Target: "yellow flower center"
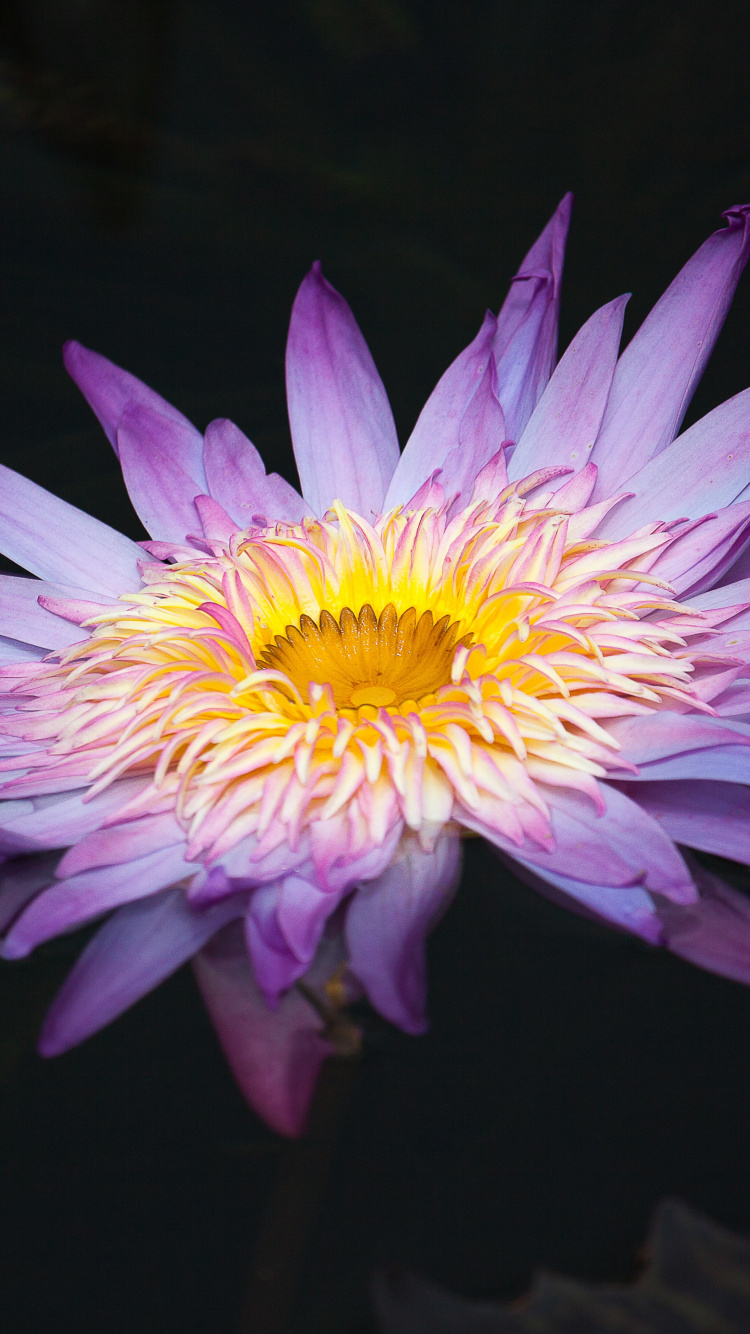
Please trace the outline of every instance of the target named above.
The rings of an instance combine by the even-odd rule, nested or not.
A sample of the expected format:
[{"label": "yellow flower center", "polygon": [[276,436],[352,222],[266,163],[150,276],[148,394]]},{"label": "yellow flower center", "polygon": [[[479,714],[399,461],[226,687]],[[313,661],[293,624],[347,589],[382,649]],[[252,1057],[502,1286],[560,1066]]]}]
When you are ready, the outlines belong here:
[{"label": "yellow flower center", "polygon": [[322,611],[317,622],[303,613],[297,626],[287,625],[285,636],[276,635],[274,644],[266,646],[258,662],[286,673],[304,698],[310,681],[331,687],[337,709],[392,706],[401,707],[410,700],[416,709],[418,701],[449,683],[456,643],[469,644],[472,635],[466,635],[458,642],[459,624],[445,615],[435,622],[431,611],[424,611],[419,618],[413,606],[400,615],[391,601],[377,617],[369,602],[356,614],[346,606],[337,619],[327,610]]},{"label": "yellow flower center", "polygon": [[354,858],[411,828],[428,849],[446,824],[472,814],[519,847],[528,839],[549,847],[549,811],[544,797],[551,787],[573,788],[600,804],[597,779],[621,768],[607,720],[695,699],[689,683],[693,664],[679,629],[683,611],[641,567],[670,538],[650,530],[618,544],[589,540],[597,516],[556,509],[551,494],[531,505],[514,486],[494,500],[478,500],[449,521],[447,510],[391,511],[372,524],[337,503],[324,519],[237,534],[223,552],[175,565],[146,567],[146,587],[88,621],[91,637],[69,648],[16,689],[31,698],[18,735],[43,742],[39,765],[54,764],[97,791],[124,774],[150,774],[152,783],[133,813],[172,809],[188,833],[188,856],[210,862],[247,840],[251,859],[306,838],[328,858],[327,828],[337,827],[333,845]]}]

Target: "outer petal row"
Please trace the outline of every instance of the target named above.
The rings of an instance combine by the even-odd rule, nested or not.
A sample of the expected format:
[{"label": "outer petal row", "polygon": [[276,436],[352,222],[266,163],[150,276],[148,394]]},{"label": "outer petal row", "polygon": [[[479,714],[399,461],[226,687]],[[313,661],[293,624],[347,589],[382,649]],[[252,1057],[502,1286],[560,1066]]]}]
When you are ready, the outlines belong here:
[{"label": "outer petal row", "polygon": [[634,470],[662,451],[674,439],[724,321],[736,287],[750,253],[750,205],[726,210],[727,227],[714,233],[689,260],[645,320],[618,362],[602,428],[592,456],[600,471],[596,499],[612,494]]}]

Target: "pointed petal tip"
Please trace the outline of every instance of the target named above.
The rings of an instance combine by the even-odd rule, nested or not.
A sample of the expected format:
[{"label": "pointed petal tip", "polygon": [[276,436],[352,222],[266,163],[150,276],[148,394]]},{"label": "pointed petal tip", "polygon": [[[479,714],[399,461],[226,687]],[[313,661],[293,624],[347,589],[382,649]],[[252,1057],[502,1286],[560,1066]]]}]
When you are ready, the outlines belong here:
[{"label": "pointed petal tip", "polygon": [[9,961],[14,961],[22,959],[28,956],[31,952],[31,947],[23,942],[14,940],[6,940],[0,948],[0,958]]},{"label": "pointed petal tip", "polygon": [[364,515],[379,509],[400,457],[395,425],[386,392],[364,338],[344,297],[324,277],[318,260],[301,283],[293,304],[286,349],[287,402],[293,445],[303,496],[314,512],[323,515],[335,498]]},{"label": "pointed petal tip", "polygon": [[324,275],[321,261],[316,258],[300,283],[295,298],[295,302],[312,287],[319,288],[328,293],[332,294],[340,300],[344,300]]},{"label": "pointed petal tip", "polygon": [[48,1025],[45,1021],[37,1041],[36,1049],[38,1054],[44,1058],[50,1058],[64,1054],[68,1047],[55,1032],[53,1027]]},{"label": "pointed petal tip", "polygon": [[727,218],[730,228],[734,222],[738,227],[741,223],[746,224],[750,219],[750,203],[747,204],[731,206],[722,212],[722,217]]},{"label": "pointed petal tip", "polygon": [[86,353],[87,349],[76,340],[70,339],[64,342],[62,348],[62,356],[65,367],[71,374],[70,363],[73,363],[80,352]]},{"label": "pointed petal tip", "polygon": [[722,213],[728,224],[713,232],[686,262],[624,350],[620,358],[595,451],[602,468],[596,499],[616,490],[623,481],[665,450],[677,435],[691,399],[721,329],[737,285],[750,254],[750,205],[733,206]]}]

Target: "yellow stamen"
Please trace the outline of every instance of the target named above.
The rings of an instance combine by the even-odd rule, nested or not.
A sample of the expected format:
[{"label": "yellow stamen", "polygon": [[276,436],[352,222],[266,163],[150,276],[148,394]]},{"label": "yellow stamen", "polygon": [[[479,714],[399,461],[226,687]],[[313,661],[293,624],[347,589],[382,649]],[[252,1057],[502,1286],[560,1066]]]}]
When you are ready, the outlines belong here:
[{"label": "yellow stamen", "polygon": [[[94,793],[126,773],[152,775],[151,801],[173,810],[188,832],[188,857],[211,861],[251,836],[256,858],[286,843],[322,839],[321,866],[331,859],[324,840],[333,836],[343,855],[355,858],[412,828],[428,851],[446,823],[480,820],[519,847],[529,838],[546,848],[551,836],[545,792],[562,785],[602,805],[596,780],[623,769],[607,721],[682,700],[699,707],[689,682],[693,664],[674,625],[653,615],[681,617],[676,626],[695,634],[680,605],[641,590],[658,579],[633,567],[669,541],[668,534],[647,534],[619,543],[566,543],[567,519],[531,505],[512,487],[503,500],[476,503],[449,521],[445,510],[391,511],[370,524],[339,505],[323,519],[241,534],[220,554],[164,568],[144,589],[94,618],[91,638],[62,651],[32,683],[37,699],[20,734],[76,765],[73,776]],[[86,749],[92,762],[84,774],[79,762]]]},{"label": "yellow stamen", "polygon": [[[377,617],[369,602],[362,606],[357,616],[348,606],[341,611],[338,621],[328,610],[321,611],[318,622],[303,613],[297,626],[287,625],[285,637],[277,634],[274,645],[267,645],[259,658],[263,665],[283,672],[305,696],[310,682],[331,686],[336,707],[387,706],[424,697],[449,682],[459,627],[447,614],[435,623],[429,609],[418,618],[414,606],[399,614],[391,601]],[[473,636],[467,635],[457,642],[467,644]]]}]

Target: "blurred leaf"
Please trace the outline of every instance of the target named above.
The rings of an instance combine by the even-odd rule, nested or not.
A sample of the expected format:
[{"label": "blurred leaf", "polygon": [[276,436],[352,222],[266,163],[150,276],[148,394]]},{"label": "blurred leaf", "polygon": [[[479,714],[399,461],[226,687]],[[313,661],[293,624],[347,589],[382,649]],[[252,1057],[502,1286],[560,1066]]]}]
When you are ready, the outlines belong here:
[{"label": "blurred leaf", "polygon": [[423,1280],[380,1277],[375,1284],[375,1301],[381,1334],[746,1334],[750,1327],[750,1239],[728,1232],[678,1201],[666,1200],[657,1209],[647,1248],[648,1264],[632,1286],[594,1286],[541,1272],[535,1281],[528,1297],[513,1307],[500,1303],[471,1301],[446,1293]]}]

